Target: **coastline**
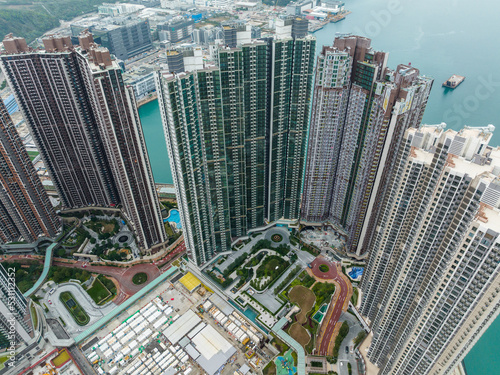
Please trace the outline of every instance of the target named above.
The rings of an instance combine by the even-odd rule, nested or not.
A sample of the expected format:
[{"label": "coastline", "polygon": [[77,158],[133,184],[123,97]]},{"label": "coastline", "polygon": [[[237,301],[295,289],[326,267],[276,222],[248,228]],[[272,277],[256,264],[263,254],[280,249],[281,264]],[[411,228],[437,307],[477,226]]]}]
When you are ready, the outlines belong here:
[{"label": "coastline", "polygon": [[137,101],[137,108],[141,107],[141,106],[157,99],[157,93],[155,92],[151,94],[149,94],[146,98],[140,99],[142,100]]}]

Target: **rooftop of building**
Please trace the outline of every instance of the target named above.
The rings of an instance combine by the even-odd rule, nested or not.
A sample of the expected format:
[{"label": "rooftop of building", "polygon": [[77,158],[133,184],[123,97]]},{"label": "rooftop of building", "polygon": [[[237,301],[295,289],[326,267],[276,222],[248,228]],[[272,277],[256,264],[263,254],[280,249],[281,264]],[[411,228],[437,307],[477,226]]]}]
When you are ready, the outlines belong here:
[{"label": "rooftop of building", "polygon": [[120,28],[124,26],[133,25],[141,23],[146,21],[128,15],[112,17],[107,17],[103,18],[98,16],[87,17],[74,22],[70,26],[89,28],[105,31],[114,30]]},{"label": "rooftop of building", "polygon": [[496,178],[494,171],[495,167],[500,169],[500,148],[493,148],[487,145],[491,139],[494,126],[490,125],[483,127],[465,127],[461,130],[457,131],[451,129],[445,130],[446,124],[442,123],[437,125],[424,125],[417,129],[411,129],[407,130],[407,134],[413,134],[415,138],[413,142],[414,147],[412,151],[415,159],[421,160],[426,163],[430,163],[433,158],[433,151],[438,142],[444,142],[446,138],[450,140],[449,152],[452,156],[448,160],[448,168],[461,173],[465,173],[473,178],[477,176],[491,174],[492,178]]}]

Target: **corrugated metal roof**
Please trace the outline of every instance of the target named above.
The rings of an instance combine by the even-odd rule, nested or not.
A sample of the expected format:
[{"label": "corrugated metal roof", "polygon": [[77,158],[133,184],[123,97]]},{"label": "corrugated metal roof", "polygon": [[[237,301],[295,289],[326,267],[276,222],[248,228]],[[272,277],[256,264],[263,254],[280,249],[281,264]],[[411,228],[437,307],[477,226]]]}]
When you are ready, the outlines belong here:
[{"label": "corrugated metal roof", "polygon": [[164,330],[163,333],[172,344],[176,344],[180,339],[192,330],[195,326],[201,322],[201,318],[198,316],[191,310],[189,310],[181,316],[171,325]]}]

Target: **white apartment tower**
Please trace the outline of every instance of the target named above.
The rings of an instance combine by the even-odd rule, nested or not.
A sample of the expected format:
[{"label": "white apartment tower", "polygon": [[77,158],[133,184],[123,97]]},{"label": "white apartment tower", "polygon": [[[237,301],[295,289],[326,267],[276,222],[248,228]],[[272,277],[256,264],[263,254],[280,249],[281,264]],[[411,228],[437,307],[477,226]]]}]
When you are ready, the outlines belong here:
[{"label": "white apartment tower", "polygon": [[381,368],[381,374],[415,375],[432,374],[449,374],[464,357],[481,335],[499,314],[500,302],[500,149],[487,146],[494,127],[478,128],[467,128],[459,132],[443,130],[443,125],[408,129],[396,154],[393,177],[386,183],[386,198],[381,207],[373,239],[369,244],[370,260],[362,283],[363,299],[360,312],[369,318],[374,335],[368,354],[371,361]]}]

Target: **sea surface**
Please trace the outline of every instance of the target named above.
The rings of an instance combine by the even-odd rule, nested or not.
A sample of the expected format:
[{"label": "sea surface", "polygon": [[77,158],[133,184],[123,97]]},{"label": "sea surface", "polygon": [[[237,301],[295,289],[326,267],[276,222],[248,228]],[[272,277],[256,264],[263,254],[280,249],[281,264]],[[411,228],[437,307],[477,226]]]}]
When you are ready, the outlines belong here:
[{"label": "sea surface", "polygon": [[[398,64],[410,64],[420,70],[421,74],[435,79],[423,121],[428,124],[447,123],[449,129],[459,130],[464,126],[486,126],[490,124],[500,127],[500,70],[497,64],[500,60],[500,24],[497,19],[500,12],[500,2],[492,0],[478,0],[474,2],[462,0],[419,1],[399,0],[346,0],[346,8],[353,12],[344,20],[335,24],[329,24],[315,33],[318,53],[323,45],[331,45],[337,33],[348,33],[370,37],[375,49],[389,52],[388,66],[395,69]],[[139,107],[139,111],[155,180],[160,183],[173,183],[158,105],[156,100]],[[495,339],[500,336],[500,318],[497,319],[465,359],[468,375],[497,374],[500,367],[500,340]],[[447,89],[440,85],[453,74],[465,76],[466,80],[455,90]],[[490,144],[494,146],[500,145],[500,128],[495,133]]]},{"label": "sea surface", "polygon": [[158,101],[154,100],[143,105],[138,109],[142,125],[144,135],[155,182],[158,183],[167,183],[172,184],[173,180],[170,166],[170,162],[167,150],[162,124],[160,111],[158,105]]}]

